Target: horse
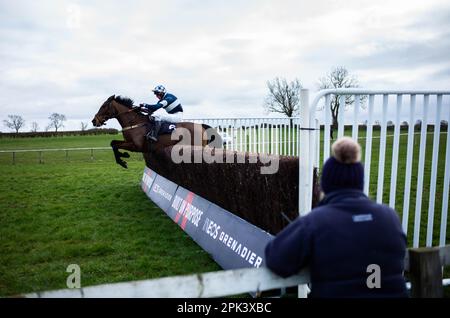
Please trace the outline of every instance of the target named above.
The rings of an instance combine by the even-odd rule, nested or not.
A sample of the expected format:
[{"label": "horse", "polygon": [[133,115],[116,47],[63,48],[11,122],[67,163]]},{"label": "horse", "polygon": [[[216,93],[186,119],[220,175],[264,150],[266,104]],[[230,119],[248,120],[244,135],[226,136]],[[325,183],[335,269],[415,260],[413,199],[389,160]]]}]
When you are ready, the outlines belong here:
[{"label": "horse", "polygon": [[[169,146],[177,144],[180,140],[172,140],[171,134],[160,135],[157,142],[148,142],[145,137],[148,127],[151,123],[149,115],[141,113],[141,109],[133,105],[133,100],[126,97],[112,95],[104,102],[97,113],[93,118],[92,123],[95,127],[99,127],[105,124],[107,120],[114,118],[118,120],[122,128],[123,136],[125,140],[112,140],[111,145],[115,158],[117,164],[121,165],[122,167],[127,168],[127,162],[122,159],[131,157],[128,152],[120,152],[119,148],[133,152],[143,152],[159,151]],[[190,134],[190,145],[194,145],[194,136],[202,136],[201,144],[203,147],[214,140],[209,130],[210,126],[188,122],[180,122],[176,124],[176,128],[183,128],[188,130]]]}]

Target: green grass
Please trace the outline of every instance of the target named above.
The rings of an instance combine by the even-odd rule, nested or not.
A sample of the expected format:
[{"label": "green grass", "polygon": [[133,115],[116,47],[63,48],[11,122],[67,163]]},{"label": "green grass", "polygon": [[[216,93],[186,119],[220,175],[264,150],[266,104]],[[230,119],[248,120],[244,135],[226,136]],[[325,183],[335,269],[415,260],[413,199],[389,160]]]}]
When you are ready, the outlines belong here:
[{"label": "green grass", "polygon": [[[26,138],[1,138],[0,140],[0,164],[19,164],[40,163],[49,164],[73,162],[89,162],[93,161],[100,162],[110,162],[114,160],[113,153],[110,147],[110,142],[114,139],[119,140],[123,139],[121,135],[101,135],[79,136],[46,137]],[[2,151],[27,150],[35,150],[38,149],[55,149],[55,151],[45,151],[41,152],[37,151],[23,152],[1,152]],[[126,161],[143,160],[142,154],[138,153],[130,153],[131,158]],[[87,148],[89,149],[75,150],[72,148]],[[108,149],[96,149],[94,148],[106,147]],[[58,149],[71,149],[66,151],[61,151]]]},{"label": "green grass", "polygon": [[128,170],[124,170],[110,160],[106,162],[75,162],[60,164],[30,164],[10,165],[0,164],[0,173],[2,177],[0,184],[0,296],[37,291],[65,288],[67,276],[66,269],[69,264],[79,264],[81,268],[81,282],[83,286],[218,270],[219,266],[169,218],[147,198],[140,188],[140,181],[144,165],[141,161],[131,161]]},{"label": "green grass", "polygon": [[103,134],[101,135],[73,136],[47,137],[21,138],[0,138],[0,150],[27,149],[51,149],[66,148],[89,147],[109,147],[111,140],[116,139],[123,140],[122,134],[113,135]]}]

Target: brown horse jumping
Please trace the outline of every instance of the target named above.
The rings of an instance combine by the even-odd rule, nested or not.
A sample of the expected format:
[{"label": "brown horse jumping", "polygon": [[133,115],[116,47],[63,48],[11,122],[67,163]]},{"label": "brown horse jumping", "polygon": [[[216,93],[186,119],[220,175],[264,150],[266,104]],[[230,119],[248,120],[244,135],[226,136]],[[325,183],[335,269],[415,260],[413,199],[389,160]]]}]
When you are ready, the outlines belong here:
[{"label": "brown horse jumping", "polygon": [[[138,108],[133,106],[133,100],[119,96],[112,95],[104,102],[92,121],[93,125],[97,127],[104,125],[106,121],[112,118],[116,118],[119,122],[122,128],[123,136],[125,140],[112,140],[111,144],[114,154],[116,162],[123,167],[127,169],[127,163],[121,158],[128,158],[131,156],[126,152],[120,152],[119,149],[128,150],[134,152],[142,152],[159,151],[166,147],[177,144],[180,140],[172,140],[171,135],[169,134],[159,136],[158,142],[150,144],[145,138],[148,127],[151,123],[148,115],[142,114]],[[189,130],[191,138],[190,145],[194,145],[194,136],[202,136],[201,145],[206,146],[209,142],[204,131],[209,127],[204,125],[187,122],[181,122],[176,124],[177,129],[182,128]]]}]

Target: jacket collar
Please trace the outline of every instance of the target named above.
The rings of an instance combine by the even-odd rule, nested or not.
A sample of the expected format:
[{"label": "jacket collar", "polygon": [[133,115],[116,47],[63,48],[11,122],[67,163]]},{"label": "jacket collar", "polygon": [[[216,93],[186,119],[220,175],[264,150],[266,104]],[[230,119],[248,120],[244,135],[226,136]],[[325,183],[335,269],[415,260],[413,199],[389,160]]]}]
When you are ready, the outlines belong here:
[{"label": "jacket collar", "polygon": [[343,190],[339,190],[328,193],[324,198],[320,201],[318,206],[321,206],[333,203],[337,201],[339,201],[345,198],[363,198],[368,199],[364,192],[356,189],[341,189]]}]

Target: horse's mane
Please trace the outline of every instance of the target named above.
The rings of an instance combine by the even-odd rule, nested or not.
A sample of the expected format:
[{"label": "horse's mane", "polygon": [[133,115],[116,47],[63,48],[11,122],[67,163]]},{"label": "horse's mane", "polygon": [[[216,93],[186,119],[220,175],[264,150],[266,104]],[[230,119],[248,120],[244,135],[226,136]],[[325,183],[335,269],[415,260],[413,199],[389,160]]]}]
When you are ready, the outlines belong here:
[{"label": "horse's mane", "polygon": [[131,98],[122,96],[116,96],[115,99],[115,101],[129,108],[132,108],[134,103],[134,102]]}]

